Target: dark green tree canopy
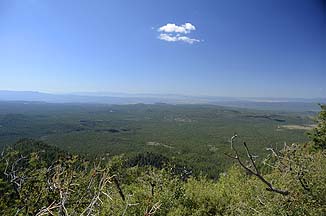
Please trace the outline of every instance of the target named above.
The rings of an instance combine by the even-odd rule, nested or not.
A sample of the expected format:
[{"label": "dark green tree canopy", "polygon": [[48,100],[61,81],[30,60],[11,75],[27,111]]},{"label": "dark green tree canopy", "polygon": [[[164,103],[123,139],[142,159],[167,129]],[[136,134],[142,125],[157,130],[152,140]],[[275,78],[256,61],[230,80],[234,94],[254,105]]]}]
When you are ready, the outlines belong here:
[{"label": "dark green tree canopy", "polygon": [[326,149],[326,105],[320,105],[321,107],[321,111],[317,117],[316,120],[317,126],[313,129],[314,130],[307,135],[310,137],[314,144],[316,148],[319,148]]}]

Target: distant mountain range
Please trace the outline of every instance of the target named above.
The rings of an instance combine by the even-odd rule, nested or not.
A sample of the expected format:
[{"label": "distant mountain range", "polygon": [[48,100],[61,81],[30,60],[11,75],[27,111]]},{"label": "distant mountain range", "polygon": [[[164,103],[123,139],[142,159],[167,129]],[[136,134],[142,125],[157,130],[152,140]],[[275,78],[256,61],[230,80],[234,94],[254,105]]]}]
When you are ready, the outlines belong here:
[{"label": "distant mountain range", "polygon": [[54,103],[89,103],[112,104],[134,104],[139,103],[152,104],[157,103],[180,104],[210,104],[227,106],[249,108],[273,110],[284,110],[311,111],[315,111],[319,110],[318,103],[326,103],[326,98],[314,98],[310,99],[302,98],[259,98],[229,97],[201,96],[190,96],[171,94],[136,94],[120,93],[98,92],[82,92],[66,94],[54,94],[32,91],[14,91],[0,90],[0,101],[26,101]]}]

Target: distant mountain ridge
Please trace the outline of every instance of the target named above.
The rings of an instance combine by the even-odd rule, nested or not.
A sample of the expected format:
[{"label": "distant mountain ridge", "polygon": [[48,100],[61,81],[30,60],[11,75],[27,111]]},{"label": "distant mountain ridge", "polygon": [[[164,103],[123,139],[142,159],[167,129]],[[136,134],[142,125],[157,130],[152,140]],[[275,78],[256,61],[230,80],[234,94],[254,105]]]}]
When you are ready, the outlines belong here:
[{"label": "distant mountain ridge", "polygon": [[180,104],[208,104],[247,108],[264,109],[277,109],[278,107],[283,110],[317,111],[319,110],[318,103],[326,103],[326,98],[314,98],[310,99],[302,98],[273,98],[265,97],[267,98],[249,97],[229,97],[207,96],[192,96],[172,94],[138,94],[120,93],[98,92],[85,92],[65,94],[56,94],[33,91],[16,91],[0,90],[0,101],[22,101],[56,103],[89,103],[112,104],[134,104],[139,103],[152,104],[157,103]]}]

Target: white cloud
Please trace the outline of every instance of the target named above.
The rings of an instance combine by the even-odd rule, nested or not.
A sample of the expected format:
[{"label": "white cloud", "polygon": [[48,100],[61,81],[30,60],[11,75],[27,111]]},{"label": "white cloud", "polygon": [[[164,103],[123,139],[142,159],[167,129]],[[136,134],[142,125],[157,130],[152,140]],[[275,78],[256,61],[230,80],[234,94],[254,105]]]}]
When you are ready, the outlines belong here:
[{"label": "white cloud", "polygon": [[191,31],[195,31],[197,29],[196,28],[193,24],[189,23],[185,23],[185,24],[179,26],[175,24],[171,23],[169,23],[161,27],[156,31],[161,32],[158,38],[161,40],[167,41],[170,42],[175,42],[180,41],[192,44],[196,42],[200,42],[200,40],[193,38],[191,38],[184,35],[191,33]]},{"label": "white cloud", "polygon": [[159,32],[174,33],[180,33],[187,34],[194,30],[196,30],[195,26],[190,23],[186,23],[180,26],[177,25],[172,23],[173,24],[169,23],[163,26],[158,29]]},{"label": "white cloud", "polygon": [[200,40],[192,38],[190,38],[186,36],[180,36],[177,38],[179,41],[183,41],[186,42],[190,44],[193,44],[195,42],[200,42]]},{"label": "white cloud", "polygon": [[171,36],[167,34],[163,33],[159,35],[159,39],[164,40],[169,42],[173,42],[177,41],[177,37],[175,36]]},{"label": "white cloud", "polygon": [[188,36],[183,36],[177,35],[175,36],[163,33],[159,35],[159,39],[162,40],[170,42],[182,41],[187,43],[192,44],[195,42],[200,42],[200,40],[192,38],[186,37]]}]

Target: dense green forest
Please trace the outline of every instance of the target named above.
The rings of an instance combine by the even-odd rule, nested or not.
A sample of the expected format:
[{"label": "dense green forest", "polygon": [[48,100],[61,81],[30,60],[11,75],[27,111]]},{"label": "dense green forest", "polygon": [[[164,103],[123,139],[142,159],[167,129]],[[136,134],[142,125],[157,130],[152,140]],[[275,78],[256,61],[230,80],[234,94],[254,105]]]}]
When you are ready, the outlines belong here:
[{"label": "dense green forest", "polygon": [[312,117],[317,113],[311,112],[297,112],[263,111],[207,105],[179,105],[157,104],[111,105],[97,104],[59,104],[28,102],[0,102],[0,150],[3,146],[16,142],[22,138],[31,138],[43,141],[51,146],[55,146],[67,152],[84,156],[88,158],[104,157],[109,158],[116,155],[124,154],[129,157],[135,157],[139,154],[149,152],[162,155],[177,163],[190,168],[196,174],[203,174],[215,179],[219,178],[219,173],[224,171],[231,166],[230,160],[225,160],[225,151],[230,153],[229,140],[234,132],[238,133],[238,141],[245,141],[249,143],[253,152],[262,160],[267,154],[266,148],[271,147],[281,149],[285,143],[304,142],[308,140],[304,134],[313,124]]},{"label": "dense green forest", "polygon": [[309,141],[285,144],[281,149],[270,147],[269,152],[264,158],[256,158],[255,152],[257,148],[248,141],[244,143],[239,132],[230,137],[228,145],[229,149],[224,156],[224,161],[229,161],[230,165],[225,171],[218,172],[218,178],[211,178],[204,174],[193,173],[183,162],[156,152],[145,152],[136,154],[108,157],[104,154],[92,157],[82,154],[71,153],[42,141],[30,139],[22,139],[2,151],[0,165],[0,215],[162,215],[326,215],[326,108],[323,107],[316,120],[316,127],[308,133]]}]

